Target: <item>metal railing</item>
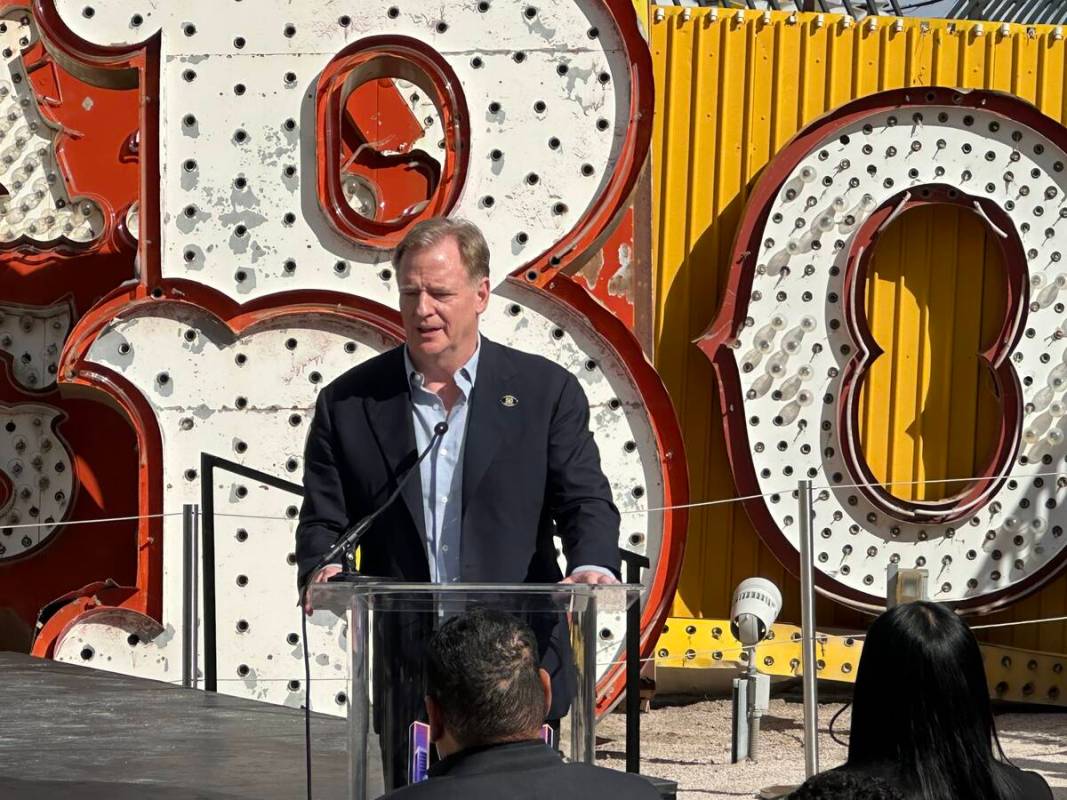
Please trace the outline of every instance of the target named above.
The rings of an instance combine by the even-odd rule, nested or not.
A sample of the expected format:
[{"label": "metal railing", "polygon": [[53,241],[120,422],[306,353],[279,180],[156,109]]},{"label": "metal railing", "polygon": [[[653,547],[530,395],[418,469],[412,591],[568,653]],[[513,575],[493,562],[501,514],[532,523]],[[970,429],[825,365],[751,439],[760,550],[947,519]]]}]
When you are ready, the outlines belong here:
[{"label": "metal railing", "polygon": [[[304,489],[302,485],[203,451],[201,455],[201,507],[186,505],[183,510],[184,599],[183,622],[185,633],[183,644],[183,685],[192,685],[196,673],[195,634],[195,602],[198,577],[194,569],[196,545],[200,544],[203,589],[204,673],[204,690],[217,692],[217,645],[215,572],[214,568],[215,506],[215,470],[224,471],[303,497]],[[627,608],[625,632],[625,708],[626,726],[625,749],[627,771],[637,773],[640,769],[640,641],[641,607],[638,601]],[[651,567],[648,557],[619,548],[619,553],[624,569],[623,579],[628,583],[641,584],[641,570]],[[197,523],[202,535],[197,536]]]}]

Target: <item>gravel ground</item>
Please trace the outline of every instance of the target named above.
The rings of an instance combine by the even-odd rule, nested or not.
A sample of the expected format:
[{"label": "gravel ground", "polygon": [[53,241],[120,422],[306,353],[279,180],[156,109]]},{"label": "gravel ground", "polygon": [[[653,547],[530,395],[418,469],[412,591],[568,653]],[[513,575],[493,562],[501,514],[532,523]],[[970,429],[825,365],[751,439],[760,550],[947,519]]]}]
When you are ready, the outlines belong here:
[{"label": "gravel ground", "polygon": [[[730,700],[681,701],[656,707],[642,715],[642,773],[678,781],[681,800],[711,800],[758,797],[763,788],[801,783],[804,774],[802,706],[798,699],[772,698],[768,715],[762,718],[759,761],[730,764]],[[1018,767],[1041,772],[1052,787],[1056,800],[1067,800],[1067,713],[1011,712],[997,715],[998,731],[1006,754]],[[625,716],[615,712],[598,725],[598,764],[625,769]],[[842,703],[823,703],[819,709],[819,744],[820,768],[834,767],[845,760],[846,748],[834,742],[829,735],[829,721]],[[847,741],[849,710],[836,720],[834,730],[839,739]]]}]

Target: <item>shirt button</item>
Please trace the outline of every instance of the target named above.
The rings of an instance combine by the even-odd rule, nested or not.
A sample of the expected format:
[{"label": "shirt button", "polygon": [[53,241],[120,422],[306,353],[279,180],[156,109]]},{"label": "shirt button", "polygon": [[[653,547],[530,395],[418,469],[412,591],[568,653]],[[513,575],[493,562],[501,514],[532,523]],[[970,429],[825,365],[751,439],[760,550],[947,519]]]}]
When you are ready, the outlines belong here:
[{"label": "shirt button", "polygon": [[448,545],[443,545],[441,549],[442,549],[442,552],[446,552],[446,554],[449,550],[449,549]]},{"label": "shirt button", "polygon": [[441,448],[440,450],[440,454],[443,455],[447,456],[449,451],[445,448]]},{"label": "shirt button", "polygon": [[448,496],[441,496],[440,498],[440,502],[445,503],[449,502],[448,501]]}]

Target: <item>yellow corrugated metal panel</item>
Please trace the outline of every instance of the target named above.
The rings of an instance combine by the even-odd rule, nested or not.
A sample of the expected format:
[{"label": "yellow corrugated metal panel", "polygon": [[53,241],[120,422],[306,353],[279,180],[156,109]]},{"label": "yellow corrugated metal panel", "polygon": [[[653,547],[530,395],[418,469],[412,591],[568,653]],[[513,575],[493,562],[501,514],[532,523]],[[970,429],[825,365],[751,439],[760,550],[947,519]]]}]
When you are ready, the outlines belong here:
[{"label": "yellow corrugated metal panel", "polygon": [[647,31],[650,23],[650,6],[651,0],[632,0],[636,15],[641,23],[643,30]]},{"label": "yellow corrugated metal panel", "polygon": [[[998,249],[986,240],[985,226],[976,215],[956,208],[926,206],[903,213],[880,237],[868,278],[867,311],[875,338],[885,352],[871,367],[861,393],[861,427],[866,455],[874,476],[884,482],[938,480],[973,475],[985,468],[994,450],[995,417],[1000,413],[990,376],[980,365],[978,354],[992,344],[1004,315],[1004,273]],[[936,500],[956,493],[966,484],[962,483],[893,484],[893,494],[909,500]]]},{"label": "yellow corrugated metal panel", "polygon": [[[1067,706],[1063,655],[984,644],[981,648],[990,695],[1004,701]],[[656,664],[659,668],[692,670],[723,668],[736,670],[747,668],[751,652],[731,635],[729,619],[705,619],[699,620],[670,618],[656,647]],[[802,657],[801,632],[797,626],[779,623],[772,626],[766,639],[755,648],[755,666],[762,673],[782,677],[796,677],[802,674]],[[816,664],[819,678],[843,682],[854,682],[864,640],[844,634],[816,633]]]},{"label": "yellow corrugated metal panel", "polygon": [[[1009,91],[1033,102],[1054,119],[1066,122],[1064,41],[1050,27],[1011,25],[1003,36],[998,25],[919,19],[877,19],[857,24],[840,16],[695,9],[656,9],[649,28],[658,91],[652,156],[657,365],[675,400],[685,432],[694,500],[734,497],[711,365],[691,343],[715,316],[727,275],[731,245],[750,187],[775,153],[806,123],[844,102],[883,89],[935,84]],[[997,253],[981,226],[966,211],[939,209],[905,213],[880,243],[868,287],[868,312],[872,330],[886,351],[870,374],[861,405],[865,450],[876,476],[897,481],[966,476],[985,465],[998,412],[988,375],[978,362],[977,353],[996,331],[1003,302],[1003,276]],[[727,617],[732,589],[742,579],[759,573],[781,584],[785,598],[782,620],[799,619],[798,588],[758,539],[740,506],[724,505],[694,510],[674,617]],[[1067,650],[1067,629],[1059,624],[996,630],[988,639],[1006,645],[1056,652]],[[1067,610],[1067,581],[1061,580],[996,617],[1012,620],[1062,614]],[[817,610],[822,627],[864,627],[867,618],[820,598]],[[955,485],[897,486],[899,496],[933,499],[956,490]]]}]

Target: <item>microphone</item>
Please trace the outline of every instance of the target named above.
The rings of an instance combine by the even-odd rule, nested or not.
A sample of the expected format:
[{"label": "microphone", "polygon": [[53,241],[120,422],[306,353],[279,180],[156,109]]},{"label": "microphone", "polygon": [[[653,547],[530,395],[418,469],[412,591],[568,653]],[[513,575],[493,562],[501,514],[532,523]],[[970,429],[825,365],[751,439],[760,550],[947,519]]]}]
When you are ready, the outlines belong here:
[{"label": "microphone", "polygon": [[427,446],[412,465],[401,475],[394,490],[380,507],[361,519],[345,533],[343,537],[324,555],[308,573],[301,588],[301,604],[315,574],[344,551],[354,551],[375,520],[391,506],[421,464],[448,430],[450,426],[445,422],[440,422],[435,425],[431,439]]},{"label": "microphone", "polygon": [[[349,548],[354,551],[372,524],[396,499],[423,461],[449,429],[447,422],[440,422],[435,425],[430,442],[412,465],[400,476],[395,489],[379,508],[364,517],[348,530],[338,543],[327,552],[308,573],[300,587],[300,599],[299,606],[303,606],[314,575],[324,566],[329,563],[339,554]],[[310,665],[310,655],[307,632],[307,614],[300,610],[305,677],[305,701],[304,705],[306,782],[308,800],[312,800],[312,773],[310,703],[311,682]]]}]

